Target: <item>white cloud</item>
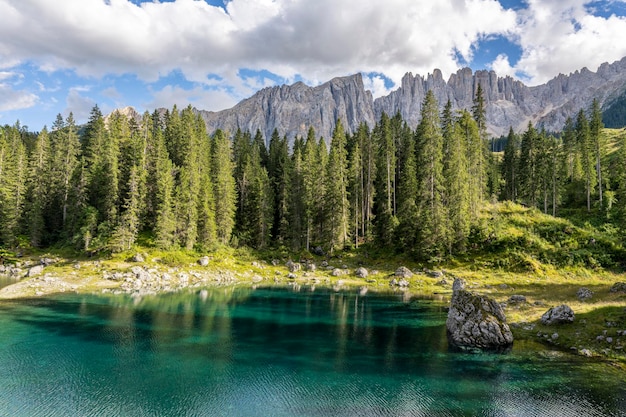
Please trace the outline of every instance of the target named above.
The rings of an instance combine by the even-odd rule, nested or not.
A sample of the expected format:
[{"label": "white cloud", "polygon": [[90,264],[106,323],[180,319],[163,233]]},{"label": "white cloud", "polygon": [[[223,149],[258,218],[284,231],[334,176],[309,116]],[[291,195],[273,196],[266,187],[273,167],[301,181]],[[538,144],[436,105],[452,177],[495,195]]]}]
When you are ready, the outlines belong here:
[{"label": "white cloud", "polygon": [[85,91],[84,87],[76,87],[70,88],[69,92],[66,98],[66,108],[63,113],[66,117],[71,112],[78,123],[83,123],[87,120],[92,109],[96,104],[95,100],[80,94],[80,93]]},{"label": "white cloud", "polygon": [[549,0],[529,0],[527,9],[520,12],[520,24],[516,32],[518,41],[523,50],[523,54],[515,69],[529,75],[532,84],[544,83],[560,73],[566,74],[585,67],[595,70],[601,63],[617,61],[626,55],[626,45],[621,40],[626,32],[626,18],[615,16],[605,18],[591,15],[585,7],[592,2],[585,0],[565,0],[556,2]]},{"label": "white cloud", "polygon": [[385,80],[381,75],[376,75],[370,76],[363,74],[363,81],[365,89],[371,91],[374,98],[376,98],[387,95],[392,91],[385,86]]},{"label": "white cloud", "polygon": [[516,77],[516,70],[510,64],[508,56],[505,54],[499,54],[494,61],[490,64],[490,68],[495,71],[498,76],[502,77],[507,76]]},{"label": "white cloud", "polygon": [[168,85],[159,90],[153,92],[153,99],[149,103],[145,103],[145,108],[151,109],[164,107],[170,109],[175,103],[180,110],[189,105],[198,109],[205,110],[220,110],[234,106],[237,101],[231,94],[224,90],[206,90],[199,86],[189,90],[176,86]]},{"label": "white cloud", "polygon": [[[515,12],[504,10],[496,0],[388,0],[384,4],[377,0],[235,0],[227,2],[226,9],[212,6],[203,1],[147,2],[138,6],[126,0],[66,0],[59,2],[44,0],[0,0],[0,15],[6,16],[0,28],[0,53],[32,62],[49,71],[72,67],[79,75],[96,76],[112,73],[137,73],[143,80],[152,81],[179,68],[191,82],[207,83],[207,74],[216,74],[226,79],[240,68],[265,69],[289,80],[298,75],[310,83],[324,82],[333,77],[359,72],[380,72],[398,82],[406,71],[426,73],[437,67],[448,73],[455,71],[458,65],[451,51],[457,50],[467,59],[471,59],[472,44],[485,35],[510,33],[515,27]],[[232,83],[238,97],[260,83],[244,80],[239,87]],[[260,85],[270,85],[261,79]]]},{"label": "white cloud", "polygon": [[[198,86],[188,91],[179,87],[167,87],[155,92],[153,103],[169,107],[174,102],[190,102],[198,107],[216,110],[228,107],[259,89],[274,84],[273,79],[261,77],[241,78],[239,69],[266,70],[289,81],[298,77],[313,85],[356,72],[383,74],[397,85],[407,71],[424,75],[439,67],[446,76],[458,69],[457,55],[471,64],[477,43],[494,35],[504,35],[523,49],[520,61],[511,63],[511,55],[500,54],[490,66],[501,75],[526,74],[533,84],[544,82],[560,72],[568,73],[584,66],[594,69],[604,61],[612,62],[626,56],[626,43],[620,41],[626,31],[626,18],[613,16],[608,18],[592,16],[586,8],[589,0],[525,0],[523,9],[506,10],[495,0],[257,0],[230,0],[224,8],[212,6],[204,1],[186,0],[147,2],[137,5],[128,0],[65,0],[61,2],[46,0],[0,0],[0,69],[9,74],[20,62],[29,62],[47,72],[69,69],[84,77],[101,77],[106,74],[137,74],[142,81],[153,82],[177,69]],[[366,85],[376,97],[387,92],[381,77],[363,77]],[[67,101],[79,101],[88,90],[72,89]],[[105,91],[105,95],[115,99],[115,90]]]},{"label": "white cloud", "polygon": [[14,90],[11,86],[4,83],[0,83],[0,111],[17,110],[29,108],[37,104],[39,97],[36,95],[26,91],[20,90]]}]

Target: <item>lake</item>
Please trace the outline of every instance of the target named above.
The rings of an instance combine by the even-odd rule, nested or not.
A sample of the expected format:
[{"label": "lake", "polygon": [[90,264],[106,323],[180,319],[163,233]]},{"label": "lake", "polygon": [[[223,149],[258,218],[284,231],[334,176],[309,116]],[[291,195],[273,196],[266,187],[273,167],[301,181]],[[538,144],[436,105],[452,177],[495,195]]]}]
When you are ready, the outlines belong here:
[{"label": "lake", "polygon": [[449,351],[445,330],[446,305],[437,299],[410,298],[402,294],[359,294],[355,291],[270,288],[248,289],[231,287],[145,297],[67,295],[16,301],[0,301],[0,416],[545,416],[626,416],[626,373],[605,363],[528,343],[517,342],[508,354],[472,354]]}]

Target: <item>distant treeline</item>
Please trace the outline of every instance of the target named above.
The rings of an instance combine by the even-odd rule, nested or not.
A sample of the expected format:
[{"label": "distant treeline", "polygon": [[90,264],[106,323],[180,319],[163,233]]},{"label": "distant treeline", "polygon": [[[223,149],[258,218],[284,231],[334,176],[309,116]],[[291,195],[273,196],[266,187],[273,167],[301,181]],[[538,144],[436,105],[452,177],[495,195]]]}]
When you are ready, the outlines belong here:
[{"label": "distant treeline", "polygon": [[22,243],[34,246],[71,245],[86,252],[128,250],[141,233],[152,238],[154,245],[164,249],[179,248],[209,250],[220,245],[244,245],[256,248],[283,247],[296,251],[319,247],[328,252],[368,242],[408,253],[420,259],[432,259],[466,251],[473,228],[478,226],[480,210],[486,199],[510,199],[554,213],[561,207],[610,208],[626,194],[626,148],[622,143],[614,166],[609,167],[597,102],[588,114],[581,110],[576,121],[568,120],[560,139],[535,130],[531,124],[523,134],[508,133],[502,161],[494,158],[486,132],[484,102],[480,85],[472,109],[454,112],[448,102],[441,115],[432,91],[428,93],[422,106],[421,121],[414,131],[398,116],[383,116],[371,130],[363,123],[353,135],[346,134],[339,120],[329,141],[317,137],[313,129],[290,144],[275,131],[268,142],[260,133],[218,131],[208,136],[203,120],[188,107],[180,111],[176,107],[162,115],[145,113],[139,123],[116,112],[105,119],[96,105],[87,124],[79,133],[71,114],[65,120],[60,114],[51,128],[34,135],[18,125],[0,127],[0,245],[10,248]]}]

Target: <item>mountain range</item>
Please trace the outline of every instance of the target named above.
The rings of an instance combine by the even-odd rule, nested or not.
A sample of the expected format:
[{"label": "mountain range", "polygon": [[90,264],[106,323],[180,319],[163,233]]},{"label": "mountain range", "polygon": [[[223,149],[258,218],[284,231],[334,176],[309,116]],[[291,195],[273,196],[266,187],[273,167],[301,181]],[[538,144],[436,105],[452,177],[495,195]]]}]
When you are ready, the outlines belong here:
[{"label": "mountain range", "polygon": [[626,93],[626,57],[611,64],[604,63],[594,72],[584,68],[568,75],[560,74],[543,85],[527,86],[522,82],[511,77],[500,77],[493,71],[481,70],[474,72],[469,68],[460,69],[444,81],[441,71],[436,69],[425,77],[408,73],[402,79],[400,86],[388,95],[374,99],[371,92],[365,89],[361,74],[335,78],[319,86],[311,87],[299,82],[292,84],[265,88],[231,108],[217,112],[198,110],[205,121],[209,134],[218,129],[226,130],[232,133],[238,129],[254,133],[258,128],[268,140],[274,130],[292,139],[296,136],[305,136],[310,126],[314,127],[317,135],[329,139],[337,119],[341,119],[347,132],[354,133],[362,121],[373,127],[384,111],[391,116],[399,112],[413,129],[418,124],[423,100],[427,91],[432,89],[441,107],[450,99],[453,109],[471,109],[478,85],[482,87],[485,102],[488,132],[495,137],[506,134],[511,126],[517,132],[525,130],[529,122],[550,131],[561,131],[568,117],[574,118],[580,109],[588,109],[595,98],[605,110]]}]

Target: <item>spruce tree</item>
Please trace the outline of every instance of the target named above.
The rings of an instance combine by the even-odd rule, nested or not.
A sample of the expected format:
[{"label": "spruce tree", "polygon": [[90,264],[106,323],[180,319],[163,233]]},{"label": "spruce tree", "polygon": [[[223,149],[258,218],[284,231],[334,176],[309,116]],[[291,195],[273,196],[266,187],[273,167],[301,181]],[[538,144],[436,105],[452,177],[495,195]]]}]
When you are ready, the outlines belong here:
[{"label": "spruce tree", "polygon": [[445,249],[449,230],[447,222],[448,217],[446,208],[443,203],[445,189],[443,175],[443,139],[439,114],[438,105],[433,92],[429,90],[424,99],[422,106],[420,122],[416,130],[417,148],[417,164],[419,168],[417,185],[418,209],[419,214],[418,245],[420,255],[440,257]]},{"label": "spruce tree", "polygon": [[594,151],[594,145],[592,139],[588,120],[583,110],[581,109],[578,114],[575,128],[576,136],[579,152],[581,156],[581,162],[586,200],[587,212],[591,211],[591,197],[596,185],[596,179]]},{"label": "spruce tree", "polygon": [[594,147],[595,161],[596,178],[598,190],[598,200],[601,208],[603,205],[603,189],[605,181],[603,181],[603,176],[606,177],[606,173],[603,172],[603,161],[606,155],[606,141],[602,132],[604,126],[602,120],[602,112],[598,100],[594,98],[590,112],[589,128],[590,132],[590,139]]},{"label": "spruce tree", "polygon": [[35,247],[39,247],[45,242],[46,224],[44,215],[49,203],[49,198],[48,193],[51,186],[52,175],[51,168],[51,146],[47,128],[45,126],[38,136],[35,146],[30,158],[28,181],[28,197],[27,222],[30,241],[31,245]]},{"label": "spruce tree", "polygon": [[502,168],[505,185],[503,191],[503,197],[505,200],[516,201],[518,189],[518,173],[517,171],[519,163],[518,161],[519,157],[519,139],[511,127],[510,127],[504,152]]},{"label": "spruce tree", "polygon": [[327,167],[325,201],[328,208],[327,216],[328,232],[328,240],[331,252],[335,249],[343,249],[348,240],[349,218],[349,205],[347,192],[348,180],[348,171],[346,145],[346,135],[341,120],[338,119],[333,132]]},{"label": "spruce tree", "polygon": [[217,129],[212,138],[211,167],[215,206],[215,214],[216,234],[218,241],[223,244],[229,243],[234,225],[234,218],[236,207],[236,194],[235,181],[233,175],[234,166],[233,165],[230,142],[222,130]]},{"label": "spruce tree", "polygon": [[444,110],[442,131],[445,145],[443,173],[444,179],[444,204],[447,208],[449,221],[449,237],[447,241],[449,253],[465,251],[467,238],[469,234],[471,219],[469,208],[470,204],[468,170],[469,162],[467,158],[467,144],[461,123],[451,119]]},{"label": "spruce tree", "polygon": [[378,147],[376,166],[376,200],[375,211],[376,233],[379,241],[384,245],[391,245],[397,221],[394,210],[395,193],[396,153],[395,141],[392,135],[389,117],[384,112],[379,122],[375,128],[373,134]]}]

